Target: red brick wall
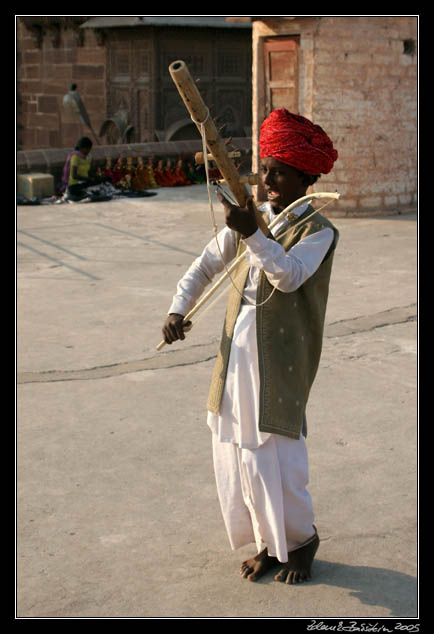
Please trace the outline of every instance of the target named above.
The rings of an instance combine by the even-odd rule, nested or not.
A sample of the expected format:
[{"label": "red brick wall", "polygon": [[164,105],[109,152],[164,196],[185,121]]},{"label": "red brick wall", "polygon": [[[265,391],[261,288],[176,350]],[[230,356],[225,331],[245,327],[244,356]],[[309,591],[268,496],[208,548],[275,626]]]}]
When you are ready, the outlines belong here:
[{"label": "red brick wall", "polygon": [[319,180],[320,188],[336,187],[342,195],[342,204],[348,213],[361,207],[369,211],[415,207],[417,200],[417,50],[404,52],[410,46],[403,43],[413,41],[417,47],[417,19],[410,17],[376,17],[370,18],[325,18],[321,21],[315,40],[313,115],[333,139],[340,155],[333,171]]},{"label": "red brick wall", "polygon": [[76,116],[66,112],[62,104],[63,96],[69,89],[71,83],[75,83],[87,110],[92,126],[97,134],[105,116],[106,109],[105,68],[105,46],[99,46],[93,31],[85,29],[80,44],[77,27],[61,28],[57,47],[49,32],[44,32],[39,48],[35,33],[28,29],[18,17],[17,24],[17,98],[18,150],[73,147],[80,136],[92,136],[90,130],[79,122]]},{"label": "red brick wall", "polygon": [[263,38],[290,34],[300,36],[299,112],[324,128],[331,138],[340,156],[330,174],[322,176],[314,187],[315,191],[340,191],[341,199],[329,207],[337,215],[352,215],[402,212],[415,209],[417,204],[417,17],[316,17],[308,18],[284,19],[274,18],[257,20],[253,26],[253,161],[255,170],[257,163],[257,141],[262,115],[258,108],[265,90],[262,52]]}]

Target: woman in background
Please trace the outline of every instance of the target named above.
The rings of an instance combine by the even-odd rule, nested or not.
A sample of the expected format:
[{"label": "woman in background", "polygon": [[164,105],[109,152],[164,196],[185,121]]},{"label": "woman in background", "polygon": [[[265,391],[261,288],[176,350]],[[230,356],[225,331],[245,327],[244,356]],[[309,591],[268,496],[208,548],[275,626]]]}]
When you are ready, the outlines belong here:
[{"label": "woman in background", "polygon": [[89,155],[93,145],[91,140],[87,137],[81,137],[77,143],[74,150],[67,157],[63,171],[62,180],[62,191],[67,191],[67,196],[73,200],[79,200],[87,196],[86,188],[110,179],[104,178],[99,178],[93,179],[89,178],[89,174],[91,165],[91,159]]}]

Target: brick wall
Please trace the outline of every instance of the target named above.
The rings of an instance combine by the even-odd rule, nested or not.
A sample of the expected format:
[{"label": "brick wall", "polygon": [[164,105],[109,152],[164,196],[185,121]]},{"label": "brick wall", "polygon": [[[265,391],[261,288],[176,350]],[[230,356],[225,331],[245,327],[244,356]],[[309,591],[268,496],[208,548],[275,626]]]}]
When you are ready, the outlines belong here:
[{"label": "brick wall", "polygon": [[[253,44],[258,50],[263,36],[290,34],[300,34],[300,113],[322,126],[332,139],[339,153],[339,158],[330,174],[322,176],[313,189],[319,191],[340,191],[342,198],[334,207],[334,215],[405,212],[416,207],[417,198],[417,17],[327,17],[312,19],[256,21],[253,30]],[[258,91],[262,90],[260,79],[261,69],[253,69]],[[259,120],[254,130],[257,136]]]},{"label": "brick wall", "polygon": [[69,90],[71,83],[75,82],[89,115],[92,126],[97,133],[105,117],[106,107],[105,68],[105,48],[99,45],[92,30],[86,30],[80,35],[77,26],[69,26],[61,29],[56,39],[49,30],[43,31],[39,41],[36,33],[25,26],[19,17],[17,23],[17,102],[18,150],[73,147],[80,136],[92,136],[90,130],[79,122],[76,116],[65,111],[62,104],[63,95]]},{"label": "brick wall", "polygon": [[407,17],[386,17],[382,18],[328,18],[321,21],[315,41],[314,101],[313,112],[315,117],[335,141],[340,157],[332,174],[321,177],[321,186],[336,186],[344,198],[343,203],[348,211],[360,209],[372,210],[406,208],[415,205],[417,192],[417,56],[410,42],[417,40],[416,19]]}]

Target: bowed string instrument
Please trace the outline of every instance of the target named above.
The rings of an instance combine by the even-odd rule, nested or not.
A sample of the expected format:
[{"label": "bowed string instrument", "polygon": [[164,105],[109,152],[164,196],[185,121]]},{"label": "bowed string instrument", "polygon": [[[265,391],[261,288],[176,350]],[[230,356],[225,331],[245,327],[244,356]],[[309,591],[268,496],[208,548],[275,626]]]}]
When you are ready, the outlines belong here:
[{"label": "bowed string instrument", "polygon": [[[192,120],[196,125],[201,135],[203,147],[201,157],[205,165],[210,210],[213,223],[214,234],[217,240],[217,229],[213,211],[208,170],[208,159],[212,158],[223,177],[223,181],[228,186],[237,204],[242,207],[246,206],[247,200],[251,195],[245,184],[254,182],[255,177],[241,178],[223,139],[221,138],[198,89],[184,61],[178,60],[170,64],[169,72],[188,111]],[[271,225],[267,225],[262,215],[254,205],[254,210],[258,226],[268,237],[272,228],[276,225],[297,206],[304,202],[320,198],[330,198],[329,202],[315,210],[300,222],[305,222],[332,201],[337,199],[341,196],[337,193],[317,192],[303,197],[292,203],[272,220]],[[228,278],[232,281],[231,274],[245,257],[243,252],[239,257],[235,258],[229,267],[225,265],[225,271],[222,275],[187,314],[184,318],[184,323],[189,322],[194,315],[205,305]],[[161,350],[165,344],[164,339],[156,346],[156,350]],[[225,294],[226,288],[213,302],[213,304]],[[185,330],[191,329],[192,323]]]}]

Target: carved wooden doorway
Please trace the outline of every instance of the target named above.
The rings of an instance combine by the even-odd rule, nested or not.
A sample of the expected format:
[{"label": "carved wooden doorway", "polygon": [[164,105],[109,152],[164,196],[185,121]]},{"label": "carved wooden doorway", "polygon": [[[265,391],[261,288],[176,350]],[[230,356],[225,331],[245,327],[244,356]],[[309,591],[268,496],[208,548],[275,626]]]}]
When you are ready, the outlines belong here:
[{"label": "carved wooden doorway", "polygon": [[[145,142],[153,140],[152,86],[153,78],[153,61],[152,38],[141,31],[139,36],[131,31],[125,34],[119,33],[114,34],[108,39],[107,54],[107,113],[109,118],[120,112],[127,114],[129,124],[135,128],[130,142]],[[121,142],[114,130],[108,142],[115,143]]]},{"label": "carved wooden doorway", "polygon": [[210,109],[212,117],[216,119],[221,134],[225,137],[251,136],[251,33],[242,31],[235,33],[230,29],[193,29],[190,36],[181,30],[177,31],[161,29],[158,35],[159,54],[156,73],[158,89],[156,93],[156,126],[163,141],[200,138],[196,128],[188,118],[188,114],[168,71],[169,64],[178,59],[185,60],[194,79],[199,80],[198,88],[205,102]]},{"label": "carved wooden doorway", "polygon": [[148,28],[135,28],[106,30],[107,56],[107,118],[112,117],[120,110],[126,110],[135,132],[132,142],[139,143],[158,140],[163,141],[192,139],[199,138],[199,133],[189,117],[168,70],[170,63],[178,59],[185,60],[195,80],[200,79],[198,87],[213,116],[218,119],[218,125],[225,128],[220,133],[226,137],[251,136],[251,32],[242,30],[204,28],[178,29],[166,27]]}]

